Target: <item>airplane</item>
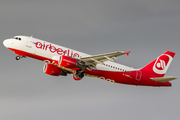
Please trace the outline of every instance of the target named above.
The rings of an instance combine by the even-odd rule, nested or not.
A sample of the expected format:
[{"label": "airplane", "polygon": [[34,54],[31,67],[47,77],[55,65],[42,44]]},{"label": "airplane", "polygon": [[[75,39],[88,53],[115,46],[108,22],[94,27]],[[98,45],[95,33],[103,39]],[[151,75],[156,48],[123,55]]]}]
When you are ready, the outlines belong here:
[{"label": "airplane", "polygon": [[164,76],[172,61],[176,53],[169,51],[167,51],[148,64],[144,67],[137,69],[120,64],[116,63],[115,60],[118,56],[125,55],[123,54],[129,55],[130,51],[120,51],[109,53],[102,54],[98,55],[91,55],[81,52],[65,47],[61,46],[42,40],[35,38],[31,36],[30,37],[26,36],[14,36],[13,38],[7,39],[3,41],[4,46],[18,55],[15,57],[17,61],[22,58],[30,57],[35,59],[40,60],[45,62],[43,69],[44,73],[53,76],[65,76],[68,74],[73,74],[73,78],[78,81],[82,79],[84,76],[97,78],[105,80],[110,82],[117,83],[132,85],[141,86],[152,86],[156,87],[167,86],[171,86],[171,83],[169,81],[176,79],[175,77],[171,76],[164,77]]}]

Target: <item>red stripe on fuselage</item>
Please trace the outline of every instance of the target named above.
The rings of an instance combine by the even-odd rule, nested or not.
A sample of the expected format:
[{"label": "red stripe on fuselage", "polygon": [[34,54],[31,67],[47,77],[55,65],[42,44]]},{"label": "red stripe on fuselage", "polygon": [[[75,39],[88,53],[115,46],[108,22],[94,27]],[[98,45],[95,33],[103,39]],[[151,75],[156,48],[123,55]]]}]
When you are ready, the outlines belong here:
[{"label": "red stripe on fuselage", "polygon": [[23,55],[26,56],[39,60],[43,61],[46,60],[50,60],[48,61],[52,62],[52,60],[48,58],[43,57],[38,55],[26,52],[24,52],[24,51],[11,48],[7,48],[13,51],[17,54],[21,56]]},{"label": "red stripe on fuselage", "polygon": [[[109,81],[113,81],[117,83],[127,84],[131,85],[135,85],[150,86],[171,86],[171,83],[170,82],[162,83],[150,80],[148,76],[148,75],[142,73],[141,79],[140,80],[136,80],[136,72],[138,71],[124,72],[108,71],[98,70],[92,69],[91,71],[87,70],[84,71],[89,74],[96,75],[99,77],[97,78],[103,79]],[[7,48],[15,52],[16,54],[21,55],[27,56],[33,58],[37,59],[38,60],[44,61],[47,60],[51,62],[52,62],[52,59],[47,58],[34,54],[22,51],[23,50],[12,49],[14,48]]]},{"label": "red stripe on fuselage", "polygon": [[171,83],[170,82],[162,83],[154,81],[151,80],[151,78],[150,80],[148,76],[142,74],[141,79],[137,80],[136,77],[136,72],[138,71],[125,72],[121,72],[109,71],[105,71],[97,70],[100,71],[103,77],[105,77],[105,79],[111,79],[115,81],[117,83],[127,84],[134,85],[150,86],[171,86]]}]

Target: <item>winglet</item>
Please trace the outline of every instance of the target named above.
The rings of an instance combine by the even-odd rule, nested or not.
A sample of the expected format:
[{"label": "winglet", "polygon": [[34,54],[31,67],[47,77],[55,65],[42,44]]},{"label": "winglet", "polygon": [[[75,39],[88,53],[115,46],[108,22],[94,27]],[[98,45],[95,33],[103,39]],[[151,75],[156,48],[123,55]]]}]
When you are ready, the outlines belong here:
[{"label": "winglet", "polygon": [[131,51],[127,51],[125,52],[127,56],[128,56]]}]

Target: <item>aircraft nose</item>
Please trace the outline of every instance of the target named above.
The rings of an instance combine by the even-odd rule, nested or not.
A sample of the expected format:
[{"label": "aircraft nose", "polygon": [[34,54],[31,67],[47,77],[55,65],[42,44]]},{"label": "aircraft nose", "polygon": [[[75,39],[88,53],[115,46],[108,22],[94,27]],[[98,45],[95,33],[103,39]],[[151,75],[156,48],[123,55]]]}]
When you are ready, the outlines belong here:
[{"label": "aircraft nose", "polygon": [[3,43],[5,47],[8,47],[8,43],[9,41],[8,40],[4,40]]},{"label": "aircraft nose", "polygon": [[3,41],[3,43],[5,47],[9,47],[10,43],[9,45],[10,41],[10,40],[7,39]]}]

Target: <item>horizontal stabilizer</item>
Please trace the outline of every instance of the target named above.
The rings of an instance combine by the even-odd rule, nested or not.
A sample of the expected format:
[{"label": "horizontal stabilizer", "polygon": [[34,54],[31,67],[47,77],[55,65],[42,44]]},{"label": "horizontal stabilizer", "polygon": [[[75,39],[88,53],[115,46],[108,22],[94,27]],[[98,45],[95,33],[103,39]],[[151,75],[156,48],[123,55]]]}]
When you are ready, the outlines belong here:
[{"label": "horizontal stabilizer", "polygon": [[150,78],[151,80],[164,83],[165,82],[172,81],[170,80],[178,79],[172,76],[168,76],[170,77],[162,77]]}]

